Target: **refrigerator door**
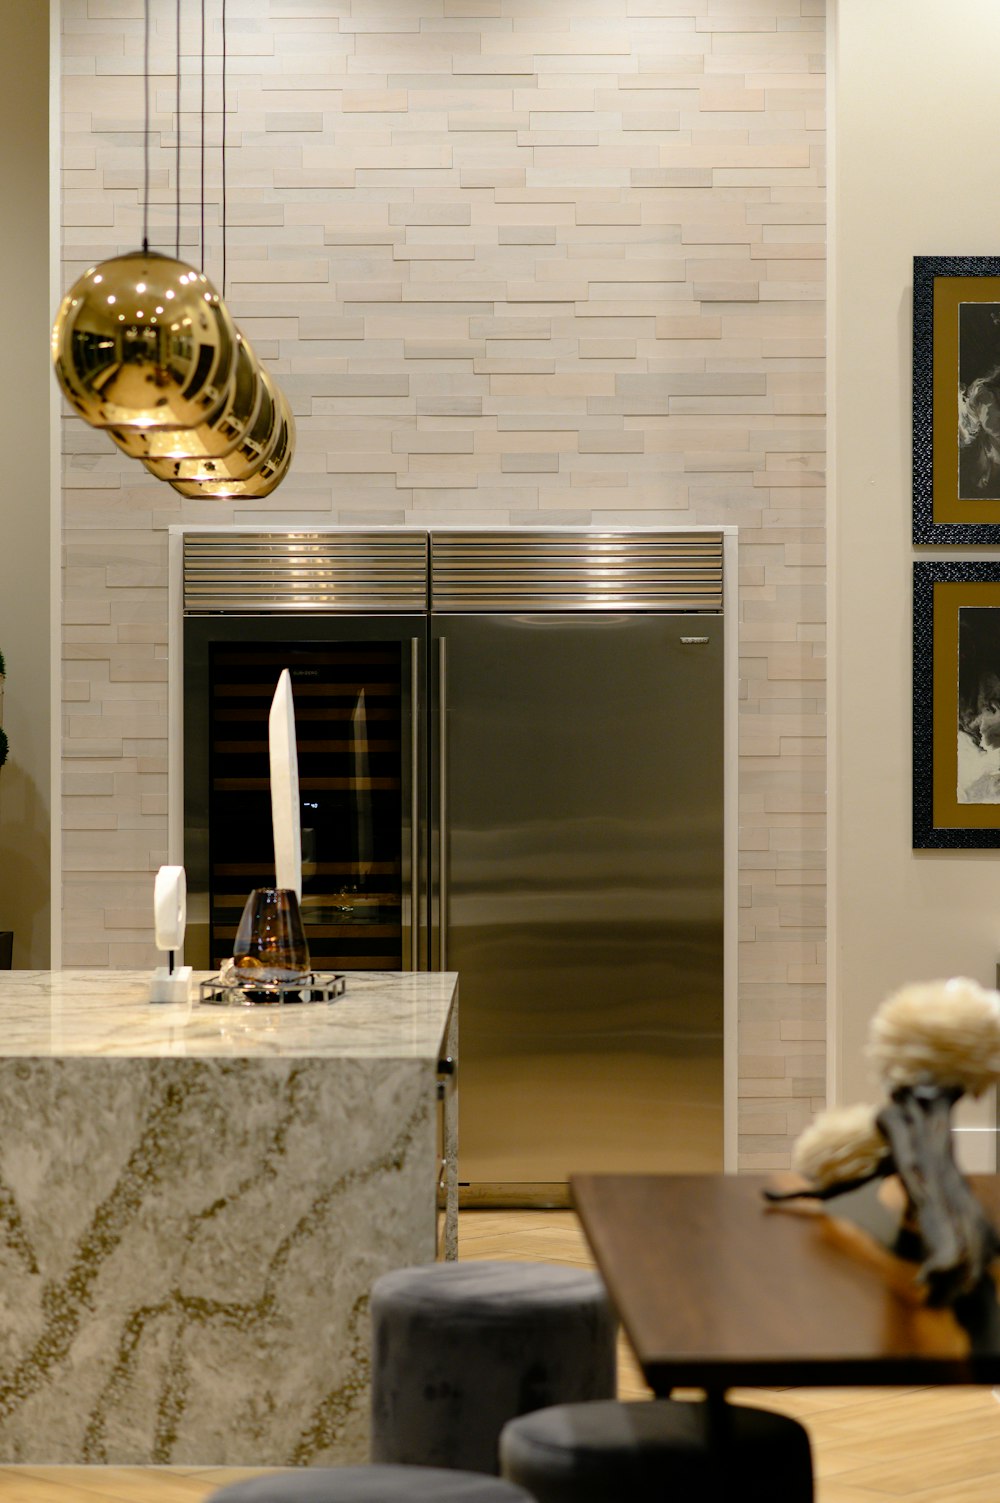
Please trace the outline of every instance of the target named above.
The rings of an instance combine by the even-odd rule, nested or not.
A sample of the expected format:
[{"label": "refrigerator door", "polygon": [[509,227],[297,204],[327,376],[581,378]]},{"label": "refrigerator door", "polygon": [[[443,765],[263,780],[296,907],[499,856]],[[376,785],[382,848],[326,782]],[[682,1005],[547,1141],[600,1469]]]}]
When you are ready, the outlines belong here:
[{"label": "refrigerator door", "polygon": [[274,883],[266,715],[280,670],[290,670],[295,708],[302,836],[303,885],[302,912],[314,969],[402,970],[426,967],[426,778],[424,714],[426,699],[426,617],[256,617],[192,617],[185,621],[185,857],[189,884],[188,963],[213,970],[229,954],[247,892]]},{"label": "refrigerator door", "polygon": [[460,972],[462,1061],[460,1178],[485,1192],[504,1186],[513,1200],[561,1186],[572,1171],[710,1171],[723,1167],[723,622],[720,615],[545,614],[443,616],[432,619],[432,668],[440,700],[432,724],[435,813],[434,868],[434,963]]}]

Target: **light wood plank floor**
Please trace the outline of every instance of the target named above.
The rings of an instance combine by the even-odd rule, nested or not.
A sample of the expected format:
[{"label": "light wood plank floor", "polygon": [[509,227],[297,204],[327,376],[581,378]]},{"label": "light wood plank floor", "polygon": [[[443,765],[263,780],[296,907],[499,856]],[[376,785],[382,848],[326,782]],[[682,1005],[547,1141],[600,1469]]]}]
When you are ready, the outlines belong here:
[{"label": "light wood plank floor", "polygon": [[[817,1503],[1000,1503],[1000,1407],[989,1390],[957,1388],[884,1389],[752,1390],[733,1395],[801,1418],[810,1430],[818,1479]],[[256,1473],[231,1469],[144,1468],[0,1467],[0,1503],[202,1503],[217,1487]],[[575,1218],[570,1212],[463,1212],[460,1221],[461,1257],[547,1261],[590,1266],[590,1257]],[[627,1345],[622,1341],[620,1391],[623,1398],[643,1397],[647,1392]]]}]

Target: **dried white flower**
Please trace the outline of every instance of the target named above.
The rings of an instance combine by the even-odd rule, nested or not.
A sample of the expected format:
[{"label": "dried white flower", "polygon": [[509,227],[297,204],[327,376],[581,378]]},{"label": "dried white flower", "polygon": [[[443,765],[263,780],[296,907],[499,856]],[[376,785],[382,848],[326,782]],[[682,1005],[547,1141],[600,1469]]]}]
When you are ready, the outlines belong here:
[{"label": "dried white flower", "polygon": [[976,1097],[1000,1076],[1000,995],[964,977],[909,986],[886,998],[872,1019],[868,1051],[887,1089],[929,1081],[942,1086],[957,1086]]},{"label": "dried white flower", "polygon": [[831,1185],[871,1176],[890,1149],[875,1124],[878,1108],[867,1104],[859,1104],[848,1107],[831,1109],[820,1114],[799,1136],[794,1145],[792,1167],[821,1190]]}]

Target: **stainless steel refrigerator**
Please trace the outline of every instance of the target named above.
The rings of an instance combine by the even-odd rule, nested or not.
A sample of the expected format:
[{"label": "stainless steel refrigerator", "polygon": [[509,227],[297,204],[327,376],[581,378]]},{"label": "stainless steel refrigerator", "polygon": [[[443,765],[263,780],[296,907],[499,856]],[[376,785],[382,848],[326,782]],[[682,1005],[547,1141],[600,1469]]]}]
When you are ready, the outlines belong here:
[{"label": "stainless steel refrigerator", "polygon": [[455,969],[460,975],[460,1176],[472,1201],[559,1204],[572,1171],[614,1169],[696,1171],[721,1168],[723,1069],[723,644],[721,535],[696,532],[441,530],[429,532],[266,534],[189,532],[184,536],[185,849],[195,922],[195,963],[212,964],[225,953],[247,889],[267,880],[266,757],[260,722],[280,667],[291,667],[298,720],[307,928],[315,962],[324,966]]}]

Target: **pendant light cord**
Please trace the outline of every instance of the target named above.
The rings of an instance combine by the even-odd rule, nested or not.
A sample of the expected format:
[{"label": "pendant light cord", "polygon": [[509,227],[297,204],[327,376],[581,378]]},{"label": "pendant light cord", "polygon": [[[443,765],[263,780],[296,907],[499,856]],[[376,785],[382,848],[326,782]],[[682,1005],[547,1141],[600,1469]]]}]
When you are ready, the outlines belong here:
[{"label": "pendant light cord", "polygon": [[144,9],[144,131],[143,149],[144,169],[142,247],[144,254],[148,253],[149,192],[150,174],[149,160],[150,144],[150,11],[149,0],[145,0]]},{"label": "pendant light cord", "polygon": [[181,189],[181,59],[181,0],[176,0],[176,57],[175,61],[176,95],[175,182],[175,259],[180,260]]},{"label": "pendant light cord", "polygon": [[227,61],[226,32],[226,0],[222,0],[221,11],[222,64],[221,71],[222,95],[221,150],[221,220],[222,242],[222,297],[226,296],[227,264],[227,202],[226,179],[226,147],[227,101],[226,75]]},{"label": "pendant light cord", "polygon": [[201,0],[201,42],[200,46],[201,66],[200,138],[200,270],[204,273],[205,257],[205,143],[206,121],[205,69],[206,51],[206,0]]}]

